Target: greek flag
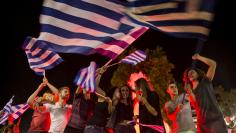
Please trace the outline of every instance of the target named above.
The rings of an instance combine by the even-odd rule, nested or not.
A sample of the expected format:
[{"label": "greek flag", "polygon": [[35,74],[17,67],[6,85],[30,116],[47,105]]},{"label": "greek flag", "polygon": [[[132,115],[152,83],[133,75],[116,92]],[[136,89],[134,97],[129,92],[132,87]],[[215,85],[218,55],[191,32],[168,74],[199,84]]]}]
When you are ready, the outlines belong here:
[{"label": "greek flag", "polygon": [[146,59],[146,55],[145,52],[144,52],[140,50],[136,50],[136,51],[127,56],[120,61],[122,63],[130,64],[135,65],[140,62],[144,61]]},{"label": "greek flag", "polygon": [[0,124],[4,124],[7,119],[8,119],[9,115],[12,115],[13,119],[15,120],[26,111],[29,107],[29,105],[27,104],[21,104],[13,106],[11,105],[13,101],[14,95],[4,107],[2,111],[3,111],[3,113],[0,117]]},{"label": "greek flag", "polygon": [[46,69],[47,70],[51,69],[62,62],[63,61],[62,59],[58,54],[53,51],[48,50],[39,48],[37,44],[36,43],[35,44],[36,40],[35,38],[27,37],[22,47],[25,52],[27,56],[29,65],[32,70],[38,75],[43,75]]},{"label": "greek flag", "polygon": [[67,53],[74,53],[86,55],[97,53],[113,59],[117,57],[121,53],[139,37],[150,28],[151,28],[176,37],[193,38],[197,38],[205,41],[209,33],[209,28],[214,16],[213,13],[215,0],[144,0],[129,0],[125,1],[117,0],[45,0],[40,17],[41,31],[39,36],[35,42],[39,48],[51,50],[56,52]]},{"label": "greek flag", "polygon": [[[153,29],[158,30],[162,32],[176,37],[191,38],[195,38],[203,40],[206,40],[210,30],[210,25],[213,20],[214,15],[213,15],[215,0],[128,0],[128,2],[121,3],[127,7],[125,13],[134,23],[149,27]],[[115,0],[109,0],[112,1],[117,1]]]},{"label": "greek flag", "polygon": [[85,89],[90,92],[95,92],[96,86],[95,80],[96,70],[96,63],[94,62],[90,62],[90,66],[86,68],[81,69],[76,76],[75,81],[74,79],[74,83],[84,89]]},{"label": "greek flag", "polygon": [[141,35],[149,29],[147,28],[130,22],[123,12],[124,6],[105,0],[45,0],[43,4],[42,12],[40,17],[41,31],[39,36],[36,41],[36,43],[40,48],[44,49],[48,49],[56,52],[67,53],[75,53],[79,54],[88,55],[96,53],[103,55],[112,59],[118,56],[122,52],[133,42]]}]

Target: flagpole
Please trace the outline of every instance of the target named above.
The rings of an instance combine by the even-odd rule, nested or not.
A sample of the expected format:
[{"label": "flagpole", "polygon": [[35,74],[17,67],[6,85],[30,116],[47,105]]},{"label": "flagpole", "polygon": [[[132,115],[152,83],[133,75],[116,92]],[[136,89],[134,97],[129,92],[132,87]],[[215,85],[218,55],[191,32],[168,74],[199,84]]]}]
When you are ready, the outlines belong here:
[{"label": "flagpole", "polygon": [[111,59],[103,66],[106,66],[114,60],[112,59]]},{"label": "flagpole", "polygon": [[107,68],[111,67],[118,64],[121,64],[121,62],[118,62],[107,66]]},{"label": "flagpole", "polygon": [[44,70],[43,74],[44,80],[46,77],[46,72]]},{"label": "flagpole", "polygon": [[106,96],[103,95],[97,92],[95,92],[95,94],[105,99],[106,99]]}]

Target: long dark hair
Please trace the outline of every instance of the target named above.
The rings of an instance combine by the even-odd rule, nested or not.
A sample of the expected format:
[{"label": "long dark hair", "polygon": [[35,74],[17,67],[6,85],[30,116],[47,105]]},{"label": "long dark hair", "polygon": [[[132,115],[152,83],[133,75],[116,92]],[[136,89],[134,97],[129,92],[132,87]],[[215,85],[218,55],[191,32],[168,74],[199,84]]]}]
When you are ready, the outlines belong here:
[{"label": "long dark hair", "polygon": [[121,93],[121,88],[126,87],[128,88],[129,92],[127,99],[129,105],[130,105],[134,104],[132,102],[132,90],[129,86],[125,84],[126,85],[122,85],[122,86],[118,88],[119,90],[120,95]]},{"label": "long dark hair", "polygon": [[195,70],[197,72],[198,76],[197,80],[200,81],[206,76],[205,72],[203,70],[196,68],[188,68],[184,71],[183,78],[184,83],[186,83],[190,82],[188,76],[188,72],[191,70]]},{"label": "long dark hair", "polygon": [[152,91],[148,84],[149,83],[145,80],[147,79],[141,78],[135,81],[135,83],[136,87],[141,88],[142,88],[143,93],[145,91],[147,98],[148,99],[149,99],[149,95]]}]

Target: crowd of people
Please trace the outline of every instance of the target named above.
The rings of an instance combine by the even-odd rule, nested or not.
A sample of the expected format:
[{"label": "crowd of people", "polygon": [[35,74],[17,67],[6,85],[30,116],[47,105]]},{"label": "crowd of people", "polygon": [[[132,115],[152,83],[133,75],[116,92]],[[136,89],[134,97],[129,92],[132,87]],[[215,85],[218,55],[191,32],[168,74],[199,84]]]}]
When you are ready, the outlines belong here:
[{"label": "crowd of people", "polygon": [[[163,128],[165,133],[165,126],[164,126],[158,94],[150,89],[147,82],[143,77],[135,81],[135,89],[133,90],[127,84],[122,85],[115,90],[112,98],[108,97],[103,89],[99,85],[102,74],[107,70],[107,65],[98,69],[96,73],[96,92],[92,93],[78,86],[74,94],[72,104],[67,104],[67,101],[70,97],[70,88],[65,86],[58,89],[49,82],[46,77],[32,95],[28,98],[27,103],[29,104],[30,108],[34,110],[30,126],[27,133],[107,133],[136,133],[135,125],[139,125],[140,133],[154,133],[159,131],[149,127],[156,125]],[[183,75],[185,93],[179,94],[177,84],[174,80],[168,82],[166,91],[170,96],[170,100],[166,102],[163,109],[167,117],[171,121],[170,132],[173,133],[228,133],[226,125],[221,111],[218,105],[214,92],[212,81],[215,74],[216,62],[213,60],[195,53],[191,59],[200,61],[209,66],[206,74],[201,70],[193,67],[186,70]],[[139,103],[139,115],[134,115],[134,109],[133,104],[138,101]],[[197,121],[197,126],[193,123],[192,108],[196,109]],[[47,91],[41,96],[38,94],[47,86],[51,91]],[[8,133],[13,133],[11,126],[1,132]],[[132,98],[132,93],[136,94],[136,98]]]}]

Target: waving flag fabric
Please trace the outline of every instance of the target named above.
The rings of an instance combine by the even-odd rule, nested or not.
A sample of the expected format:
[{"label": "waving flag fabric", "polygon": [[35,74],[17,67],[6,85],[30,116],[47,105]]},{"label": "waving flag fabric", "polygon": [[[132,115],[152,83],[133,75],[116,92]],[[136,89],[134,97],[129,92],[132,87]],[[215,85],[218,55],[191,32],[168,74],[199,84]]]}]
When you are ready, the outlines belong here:
[{"label": "waving flag fabric", "polygon": [[20,104],[13,106],[12,107],[12,111],[13,109],[14,113],[12,113],[12,116],[14,119],[15,120],[23,114],[29,107],[29,105],[25,103],[24,104]]},{"label": "waving flag fabric", "polygon": [[86,55],[97,53],[108,57],[112,59],[116,57],[149,28],[141,26],[133,23],[130,23],[123,13],[124,7],[115,3],[104,0],[45,0],[43,5],[43,9],[40,18],[41,30],[40,35],[37,39],[36,44],[42,48],[52,50],[56,52],[69,53],[76,53]]},{"label": "waving flag fabric", "polygon": [[36,40],[35,38],[28,37],[25,41],[22,47],[24,49],[28,59],[29,65],[32,70],[34,70],[35,73],[39,75],[43,75],[44,71],[47,70],[51,69],[62,62],[63,61],[61,57],[56,53],[53,51],[48,50],[39,48],[37,44],[36,43],[35,44]]},{"label": "waving flag fabric", "polygon": [[136,50],[136,51],[127,56],[120,61],[120,62],[130,64],[135,65],[140,62],[145,60],[146,59],[146,55],[145,52],[144,52],[140,50]]},{"label": "waving flag fabric", "polygon": [[[133,21],[135,23],[150,27],[161,31],[168,34],[178,37],[191,38],[197,38],[205,41],[209,33],[210,24],[213,20],[213,15],[215,0],[144,0],[146,1],[138,0],[129,0],[129,2],[126,2],[127,9],[125,12]],[[110,0],[113,1],[115,0]]]},{"label": "waving flag fabric", "polygon": [[215,0],[144,0],[130,0],[126,1],[116,0],[45,0],[43,6],[40,18],[41,29],[40,36],[37,38],[36,45],[43,49],[48,49],[56,52],[69,53],[76,53],[86,55],[97,53],[108,57],[112,59],[116,58],[120,54],[150,27],[163,32],[177,37],[194,38],[205,40],[209,32],[209,27],[210,23],[213,19],[212,11],[214,6]]},{"label": "waving flag fabric", "polygon": [[12,113],[13,112],[11,108],[11,104],[12,104],[14,96],[12,96],[12,97],[7,103],[4,107],[3,110],[5,112]]},{"label": "waving flag fabric", "polygon": [[81,69],[76,76],[75,81],[74,79],[75,84],[79,86],[83,89],[85,89],[90,92],[95,92],[96,86],[95,80],[96,68],[96,64],[95,62],[91,62],[89,67]]},{"label": "waving flag fabric", "polygon": [[0,124],[2,124],[8,119],[9,115],[12,115],[13,119],[15,120],[26,111],[29,107],[29,105],[27,104],[21,104],[13,106],[12,105],[13,100],[14,96],[12,96],[12,97],[7,103],[2,110],[3,112],[3,113],[0,117]]},{"label": "waving flag fabric", "polygon": [[7,103],[2,110],[3,112],[3,113],[0,117],[0,124],[3,124],[7,119],[10,114],[13,113],[12,106],[11,105],[13,101],[14,96],[12,96],[12,97]]}]

